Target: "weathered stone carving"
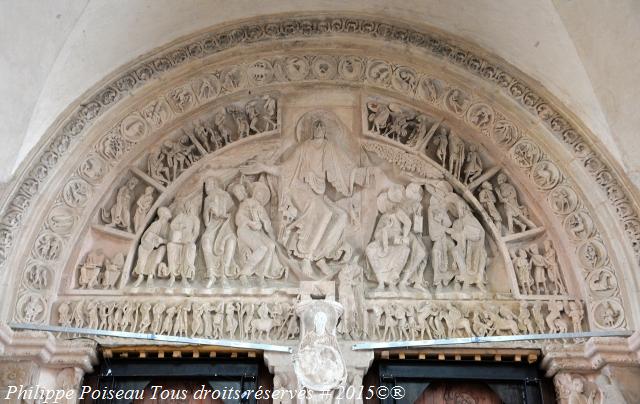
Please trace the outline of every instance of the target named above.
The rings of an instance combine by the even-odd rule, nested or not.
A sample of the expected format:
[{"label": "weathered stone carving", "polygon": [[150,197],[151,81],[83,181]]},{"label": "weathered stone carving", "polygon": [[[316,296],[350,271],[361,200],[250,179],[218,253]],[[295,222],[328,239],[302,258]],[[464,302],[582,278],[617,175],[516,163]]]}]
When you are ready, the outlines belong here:
[{"label": "weathered stone carving", "polygon": [[508,232],[512,233],[516,232],[514,226],[518,226],[520,231],[524,231],[528,228],[532,228],[536,227],[535,225],[527,216],[523,206],[519,203],[516,189],[508,180],[506,174],[500,173],[497,177],[497,181],[496,194],[501,204],[506,220]]},{"label": "weathered stone carving", "polygon": [[69,327],[85,327],[99,329],[197,337],[255,340],[292,340],[298,337],[299,329],[293,303],[286,301],[267,302],[249,301],[198,299],[171,301],[161,301],[134,299],[123,300],[117,299],[101,299],[88,301],[76,300],[60,300],[55,311],[57,324]]},{"label": "weathered stone carving", "polygon": [[200,239],[201,246],[207,271],[208,282],[207,287],[211,287],[217,279],[232,276],[231,269],[232,261],[237,249],[237,238],[232,226],[233,219],[232,214],[234,203],[229,193],[222,189],[215,178],[205,179],[205,196],[202,214],[205,230]]},{"label": "weathered stone carving", "polygon": [[[487,66],[477,70],[478,74],[485,74],[491,72],[487,77],[505,88],[506,92],[510,93],[514,98],[521,101],[548,123],[552,131],[567,141],[573,143],[577,142],[577,136],[565,120],[554,115],[556,113],[539,97],[529,97],[530,90],[519,89],[520,82],[507,74],[498,67],[486,61],[481,62]],[[85,126],[106,108],[99,108],[96,104],[87,102],[76,118],[65,127],[66,133],[75,136],[81,132]],[[153,69],[167,66],[160,63],[150,63],[152,72],[135,76],[140,78],[142,82],[158,74]],[[429,50],[439,55],[442,47],[433,45]],[[298,35],[302,32],[297,29],[289,31],[282,31],[289,35]],[[254,40],[256,37],[242,36],[240,40]],[[268,36],[270,31],[261,31],[260,38],[264,35]],[[398,38],[408,38],[403,30]],[[362,24],[362,20],[356,20],[356,28]],[[391,81],[394,86],[400,86],[402,82],[394,84],[392,79]],[[117,97],[111,96],[109,104]],[[441,44],[441,40],[434,39],[436,43]],[[393,27],[394,32],[398,32],[398,27]],[[374,22],[372,32],[376,31]],[[239,85],[227,87],[239,88]],[[404,83],[411,83],[405,79]],[[343,24],[336,27],[347,26]],[[466,60],[463,56],[460,60]],[[468,54],[461,51],[463,55]],[[118,85],[113,88],[120,88]],[[306,36],[310,32],[305,32]]]},{"label": "weathered stone carving", "polygon": [[[147,281],[147,286],[151,286],[154,277],[158,276],[158,267],[161,265],[166,266],[163,261],[166,253],[166,247],[169,237],[169,221],[172,216],[171,211],[165,207],[159,207],[157,214],[158,218],[146,229],[142,236],[137,252],[137,260],[132,272],[137,276],[135,287],[139,286],[146,277]],[[167,272],[166,267],[160,272]]]},{"label": "weathered stone carving", "polygon": [[295,373],[301,386],[317,393],[332,391],[346,382],[347,374],[346,366],[338,345],[336,334],[336,325],[343,312],[342,306],[337,302],[326,300],[309,300],[298,303],[296,313],[300,318],[300,343],[297,350],[294,354],[293,361]]},{"label": "weathered stone carving", "polygon": [[119,253],[110,258],[105,257],[101,249],[89,251],[84,261],[79,267],[77,284],[80,289],[111,289],[116,288],[116,285],[122,273],[125,261],[125,257],[123,253]]},{"label": "weathered stone carving", "polygon": [[577,332],[582,331],[583,315],[582,302],[571,300],[528,301],[510,302],[480,301],[456,302],[437,300],[428,300],[417,302],[367,300],[366,305],[366,314],[368,325],[367,333],[369,339],[393,341],[400,339],[448,338],[478,336],[511,335],[522,333],[556,333],[572,331]]},{"label": "weathered stone carving", "polygon": [[511,251],[511,256],[521,294],[538,294],[561,295],[566,293],[566,291],[557,259],[556,252],[550,240],[544,240],[544,252],[540,251],[538,245],[534,243],[527,248],[519,248]]},{"label": "weathered stone carving", "polygon": [[116,196],[115,202],[108,211],[104,209],[101,212],[102,219],[107,225],[120,228],[126,231],[131,231],[131,206],[133,202],[134,194],[135,189],[139,182],[137,178],[133,177],[128,180],[126,184],[118,189]]},{"label": "weathered stone carving", "polygon": [[[328,185],[332,186],[342,198],[353,198],[355,186],[366,186],[372,181],[373,171],[367,167],[357,167],[352,162],[352,158],[337,147],[340,137],[344,135],[343,130],[335,117],[323,111],[313,111],[300,118],[296,131],[297,143],[291,156],[278,165],[269,165],[258,162],[241,170],[246,174],[265,173],[277,178],[279,210],[287,213],[288,221],[284,223],[284,229],[279,233],[281,237],[278,241],[283,244],[290,255],[300,260],[301,271],[308,277],[314,276],[313,262],[325,276],[333,272],[329,267],[331,261],[347,260],[351,247],[345,244],[343,235],[349,216],[354,213],[341,208],[339,201],[330,199],[326,193]],[[313,159],[317,155],[324,156],[319,160]]]},{"label": "weathered stone carving", "polygon": [[143,194],[139,197],[135,203],[136,208],[133,217],[134,229],[136,233],[142,229],[143,222],[148,212],[149,212],[154,201],[154,188],[150,186],[146,186]]}]

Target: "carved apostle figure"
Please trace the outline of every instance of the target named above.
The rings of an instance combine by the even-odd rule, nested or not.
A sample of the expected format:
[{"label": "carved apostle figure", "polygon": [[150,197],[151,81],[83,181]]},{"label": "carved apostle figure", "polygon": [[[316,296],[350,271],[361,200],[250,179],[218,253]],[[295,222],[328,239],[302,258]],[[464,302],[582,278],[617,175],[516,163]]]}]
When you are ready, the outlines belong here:
[{"label": "carved apostle figure", "polygon": [[456,135],[450,131],[448,140],[449,148],[449,161],[448,168],[450,173],[457,179],[461,179],[461,175],[462,167],[464,163],[465,159],[465,145],[463,141]]},{"label": "carved apostle figure", "polygon": [[277,279],[283,276],[285,269],[280,262],[276,253],[275,235],[268,215],[265,206],[270,201],[270,192],[268,187],[260,182],[255,182],[251,185],[251,196],[247,195],[246,187],[241,183],[233,184],[231,190],[240,203],[234,219],[237,227],[238,245],[240,256],[240,280],[246,284],[249,276],[256,276],[259,282],[263,282],[267,278]]},{"label": "carved apostle figure", "polygon": [[525,231],[527,227],[532,228],[536,226],[525,216],[523,209],[518,202],[516,188],[508,182],[507,177],[504,173],[500,173],[497,178],[498,185],[496,190],[498,198],[503,206],[507,222],[507,226],[510,233],[514,233],[514,225],[517,225],[520,229],[520,231]]},{"label": "carved apostle figure", "polygon": [[205,228],[200,240],[207,271],[208,282],[207,287],[211,287],[217,279],[230,275],[230,270],[236,248],[237,242],[232,226],[232,216],[231,212],[234,206],[231,196],[224,190],[219,185],[216,179],[212,178],[208,178],[205,182],[205,188],[206,196],[204,203],[202,215]]},{"label": "carved apostle figure", "polygon": [[557,259],[556,252],[552,244],[551,240],[544,240],[544,255],[545,261],[547,268],[547,274],[550,282],[554,289],[552,293],[555,294],[562,294],[566,293],[566,289],[563,283]]},{"label": "carved apostle figure", "polygon": [[363,322],[363,318],[365,314],[364,281],[363,268],[357,263],[359,256],[354,256],[349,264],[348,264],[339,272],[338,277],[339,282],[338,287],[339,300],[345,310],[341,321],[338,330],[341,334],[356,339],[364,328]]},{"label": "carved apostle figure", "polygon": [[169,287],[173,286],[176,279],[180,278],[185,287],[188,281],[193,279],[195,274],[196,240],[199,234],[200,224],[200,219],[195,213],[195,207],[193,201],[186,200],[181,203],[180,209],[180,213],[173,218],[170,225],[170,236],[167,245],[168,270],[170,278],[169,283]]},{"label": "carved apostle figure", "polygon": [[423,225],[423,209],[422,205],[423,191],[421,185],[413,182],[406,186],[404,190],[404,199],[403,208],[412,221],[413,224],[408,236],[409,240],[410,254],[404,269],[399,285],[402,288],[411,285],[415,288],[425,291],[425,285],[424,272],[426,265],[427,249],[422,239]]},{"label": "carved apostle figure", "polygon": [[450,230],[451,237],[457,243],[452,250],[454,259],[458,269],[458,273],[456,276],[456,281],[462,283],[464,287],[474,285],[484,291],[486,282],[485,275],[487,256],[484,244],[485,238],[485,232],[480,223],[473,215],[467,205],[462,201],[457,202],[457,211],[458,217],[453,224]]},{"label": "carved apostle figure", "polygon": [[150,186],[147,186],[143,194],[136,202],[136,209],[134,215],[134,229],[137,233],[142,227],[143,221],[145,217],[149,211],[153,203],[154,199],[153,192],[154,192],[154,188]]},{"label": "carved apostle figure", "polygon": [[448,285],[455,276],[455,272],[450,269],[449,256],[449,252],[453,246],[453,242],[448,233],[452,225],[444,200],[443,195],[439,195],[435,192],[430,199],[428,211],[428,219],[429,235],[433,243],[431,257],[434,274],[434,284],[439,291],[443,287]]},{"label": "carved apostle figure", "polygon": [[464,168],[464,173],[465,175],[464,182],[468,184],[476,180],[482,173],[483,165],[478,152],[477,145],[471,144],[468,151],[466,158],[466,162]]},{"label": "carved apostle figure", "polygon": [[157,212],[158,217],[147,229],[143,234],[137,253],[137,260],[133,272],[138,277],[133,287],[138,287],[142,282],[146,275],[148,285],[151,285],[153,277],[156,275],[156,271],[159,265],[163,261],[166,251],[166,245],[169,233],[169,221],[172,215],[170,210],[165,207],[160,207]]},{"label": "carved apostle figure", "polygon": [[410,252],[408,237],[411,227],[411,220],[396,202],[391,201],[389,197],[396,199],[387,192],[382,192],[377,199],[377,207],[381,215],[378,220],[374,233],[372,242],[367,245],[365,252],[369,263],[375,275],[378,285],[378,290],[382,290],[386,287],[396,287],[400,278],[400,274],[406,263]]},{"label": "carved apostle figure", "polygon": [[281,234],[288,235],[288,239],[278,240],[284,245],[291,256],[302,260],[302,269],[306,276],[312,276],[313,272],[311,263],[315,262],[323,272],[328,273],[327,260],[338,260],[343,257],[346,247],[343,235],[348,222],[349,214],[328,196],[328,184],[332,187],[336,194],[346,197],[351,197],[355,185],[367,185],[374,174],[369,168],[360,168],[355,166],[352,158],[339,148],[333,139],[336,133],[327,134],[326,117],[311,113],[300,121],[310,123],[312,133],[306,133],[306,126],[302,125],[298,135],[300,143],[295,147],[292,154],[279,165],[273,166],[257,163],[242,170],[245,174],[267,173],[278,177],[278,197],[280,210],[285,209],[284,203],[291,203],[298,214]]},{"label": "carved apostle figure", "polygon": [[499,232],[501,232],[501,223],[502,219],[496,207],[497,200],[492,187],[491,183],[486,181],[481,184],[481,188],[478,194],[478,199],[489,215]]},{"label": "carved apostle figure", "polygon": [[531,275],[531,264],[529,260],[526,251],[520,247],[516,252],[512,253],[512,259],[521,293],[526,294],[530,294],[533,283],[533,279]]},{"label": "carved apostle figure", "polygon": [[104,222],[111,226],[118,227],[131,232],[131,206],[134,194],[134,190],[138,183],[138,178],[130,178],[125,185],[120,188],[117,193],[115,202],[109,212],[102,210],[102,218]]},{"label": "carved apostle figure", "polygon": [[531,245],[529,250],[531,255],[530,257],[532,269],[533,270],[534,286],[535,292],[538,294],[542,294],[546,292],[546,283],[547,277],[546,273],[547,267],[547,262],[544,256],[539,253],[538,245],[534,244]]}]

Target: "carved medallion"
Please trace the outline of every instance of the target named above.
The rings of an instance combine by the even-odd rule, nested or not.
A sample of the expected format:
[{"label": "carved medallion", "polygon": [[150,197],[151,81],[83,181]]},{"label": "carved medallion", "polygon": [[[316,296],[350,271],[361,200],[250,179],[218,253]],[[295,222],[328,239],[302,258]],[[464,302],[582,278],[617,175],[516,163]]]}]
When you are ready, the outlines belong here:
[{"label": "carved medallion", "polygon": [[321,80],[330,80],[336,75],[337,71],[337,67],[336,62],[334,57],[330,56],[319,56],[315,58],[314,57],[311,68],[315,77]]},{"label": "carved medallion", "polygon": [[365,69],[364,64],[361,58],[353,56],[345,56],[341,58],[338,67],[338,72],[341,78],[346,80],[353,81],[360,80],[363,74]]},{"label": "carved medallion", "polygon": [[565,231],[575,240],[579,240],[581,241],[586,240],[594,234],[595,227],[589,213],[583,210],[574,212],[565,218],[564,223]]},{"label": "carved medallion", "polygon": [[76,178],[69,181],[65,186],[62,193],[64,201],[71,207],[76,208],[84,207],[88,200],[90,192],[90,186],[86,181]]},{"label": "carved medallion", "polygon": [[618,299],[606,299],[595,304],[593,308],[593,319],[597,326],[603,329],[611,329],[620,328],[624,323],[624,310]]},{"label": "carved medallion", "polygon": [[120,125],[120,129],[123,137],[129,141],[134,143],[138,142],[144,138],[147,134],[149,130],[148,126],[145,120],[139,115],[139,114],[135,113],[130,115],[123,120]]},{"label": "carved medallion", "polygon": [[586,242],[579,247],[579,257],[582,264],[588,269],[596,269],[602,267],[606,263],[607,259],[606,249],[602,243],[596,240],[592,240]]},{"label": "carved medallion", "polygon": [[108,169],[107,162],[103,158],[96,154],[91,153],[81,164],[78,169],[78,173],[81,177],[90,182],[94,184],[98,183],[102,180]]},{"label": "carved medallion", "polygon": [[47,225],[53,232],[64,236],[71,233],[78,219],[77,213],[69,207],[64,205],[57,205],[52,208],[47,217]]},{"label": "carved medallion", "polygon": [[285,59],[282,66],[285,74],[288,79],[292,81],[299,81],[304,79],[308,76],[310,69],[309,63],[305,57],[292,56]]},{"label": "carved medallion", "polygon": [[273,80],[274,76],[273,65],[272,67],[271,62],[265,59],[262,59],[253,63],[247,67],[247,74],[252,83],[256,85],[265,85],[269,83]]},{"label": "carved medallion", "polygon": [[382,60],[369,60],[366,71],[366,77],[368,81],[372,82],[381,86],[385,86],[389,84],[391,80],[392,70],[390,65],[386,62]]},{"label": "carved medallion", "polygon": [[418,84],[418,80],[416,72],[412,69],[408,67],[404,66],[398,66],[393,73],[391,81],[392,86],[398,90],[403,92],[410,93],[410,94],[414,92]]},{"label": "carved medallion", "polygon": [[28,323],[39,323],[43,321],[46,307],[46,301],[42,296],[32,293],[27,293],[19,298],[16,304],[16,313],[19,320]]},{"label": "carved medallion", "polygon": [[511,155],[515,162],[521,167],[525,168],[529,168],[538,162],[541,156],[541,152],[537,145],[532,142],[528,140],[520,140],[511,150]]},{"label": "carved medallion", "polygon": [[545,160],[539,162],[535,164],[531,173],[531,176],[535,184],[540,188],[546,190],[552,189],[559,183],[561,179],[561,175],[559,170],[556,165],[549,161]]},{"label": "carved medallion", "polygon": [[551,206],[554,212],[558,214],[566,214],[570,213],[576,209],[578,204],[578,199],[577,195],[571,187],[564,185],[558,187],[551,191],[548,198]]}]

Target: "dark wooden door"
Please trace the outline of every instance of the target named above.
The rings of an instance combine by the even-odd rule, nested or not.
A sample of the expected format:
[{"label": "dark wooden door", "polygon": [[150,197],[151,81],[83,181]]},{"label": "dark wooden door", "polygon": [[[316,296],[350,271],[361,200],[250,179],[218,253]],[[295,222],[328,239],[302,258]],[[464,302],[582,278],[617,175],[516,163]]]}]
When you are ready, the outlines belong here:
[{"label": "dark wooden door", "polygon": [[461,382],[436,382],[427,387],[421,395],[415,402],[415,404],[501,404],[502,400],[499,397],[493,390],[483,383]]},{"label": "dark wooden door", "polygon": [[206,380],[191,380],[163,378],[158,378],[151,381],[144,390],[144,395],[142,399],[134,400],[134,404],[214,404],[223,403],[223,400],[211,398],[213,389],[209,386]]}]

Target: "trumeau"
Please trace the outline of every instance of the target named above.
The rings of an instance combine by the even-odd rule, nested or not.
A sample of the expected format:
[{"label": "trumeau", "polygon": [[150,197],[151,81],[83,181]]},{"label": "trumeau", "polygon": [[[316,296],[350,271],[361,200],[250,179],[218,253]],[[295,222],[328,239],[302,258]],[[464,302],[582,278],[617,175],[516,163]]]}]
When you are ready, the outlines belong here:
[{"label": "trumeau", "polygon": [[[100,87],[65,118],[28,168],[5,207],[1,232],[4,279],[14,279],[13,303],[3,314],[17,321],[137,332],[263,341],[300,341],[300,355],[294,360],[297,376],[309,389],[330,389],[347,380],[339,342],[346,340],[393,340],[624,329],[636,327],[633,282],[640,246],[640,222],[621,180],[558,107],[538,94],[509,69],[431,34],[368,19],[325,16],[252,23],[210,32],[140,61]],[[332,354],[332,372],[324,380],[314,380],[310,358],[319,345]]]}]

